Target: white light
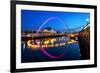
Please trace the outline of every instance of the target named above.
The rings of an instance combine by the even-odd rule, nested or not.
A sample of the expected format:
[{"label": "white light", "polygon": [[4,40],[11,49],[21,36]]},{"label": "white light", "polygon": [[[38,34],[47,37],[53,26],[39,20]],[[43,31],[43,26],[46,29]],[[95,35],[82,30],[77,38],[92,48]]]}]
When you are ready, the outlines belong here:
[{"label": "white light", "polygon": [[89,20],[89,18],[86,18],[87,23]]}]

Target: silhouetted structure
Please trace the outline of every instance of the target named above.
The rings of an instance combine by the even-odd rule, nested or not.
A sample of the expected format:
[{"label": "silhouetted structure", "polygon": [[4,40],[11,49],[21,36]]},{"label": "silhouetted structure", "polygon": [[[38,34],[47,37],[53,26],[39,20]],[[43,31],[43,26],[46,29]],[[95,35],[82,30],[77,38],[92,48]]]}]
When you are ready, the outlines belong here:
[{"label": "silhouetted structure", "polygon": [[80,50],[81,55],[82,59],[90,59],[90,26],[88,27],[83,30],[79,32],[79,36],[78,37]]}]

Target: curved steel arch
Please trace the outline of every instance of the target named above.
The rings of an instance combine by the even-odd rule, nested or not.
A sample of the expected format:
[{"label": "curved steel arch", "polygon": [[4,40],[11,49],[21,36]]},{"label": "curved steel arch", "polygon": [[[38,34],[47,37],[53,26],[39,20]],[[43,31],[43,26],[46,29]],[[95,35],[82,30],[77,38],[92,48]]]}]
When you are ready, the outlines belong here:
[{"label": "curved steel arch", "polygon": [[[61,54],[57,56],[52,55],[50,54],[45,50],[43,50],[45,49],[41,47],[41,45],[39,45],[40,47],[40,50],[47,56],[51,58],[59,58],[63,56],[64,56],[67,51],[68,50],[65,51]],[[51,17],[49,18],[43,22],[43,24],[38,28],[37,33],[38,35],[38,33],[45,24],[49,21],[53,19],[56,19],[63,23],[65,26],[65,27],[69,29],[68,27],[64,22],[64,21],[57,17]]]},{"label": "curved steel arch", "polygon": [[69,27],[67,26],[63,20],[57,17],[53,17],[55,16],[51,17],[44,21],[40,27],[38,28],[37,33],[39,32],[44,25],[48,22],[53,19],[57,19],[58,20],[65,25],[66,28],[70,31]]}]

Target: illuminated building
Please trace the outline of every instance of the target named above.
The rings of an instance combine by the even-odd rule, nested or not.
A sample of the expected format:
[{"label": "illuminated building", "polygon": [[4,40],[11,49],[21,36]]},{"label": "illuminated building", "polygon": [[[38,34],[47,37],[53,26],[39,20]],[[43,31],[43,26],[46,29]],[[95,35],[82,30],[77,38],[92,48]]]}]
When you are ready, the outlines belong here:
[{"label": "illuminated building", "polygon": [[47,29],[43,29],[43,30],[37,33],[35,32],[36,33],[31,33],[23,34],[22,37],[22,42],[23,40],[26,41],[26,44],[28,48],[37,48],[41,47],[45,48],[54,47],[63,46],[67,44],[69,44],[77,41],[74,41],[76,40],[72,38],[75,38],[75,34],[70,33],[72,34],[62,33],[57,33],[59,32],[52,30],[54,29],[48,28]]}]

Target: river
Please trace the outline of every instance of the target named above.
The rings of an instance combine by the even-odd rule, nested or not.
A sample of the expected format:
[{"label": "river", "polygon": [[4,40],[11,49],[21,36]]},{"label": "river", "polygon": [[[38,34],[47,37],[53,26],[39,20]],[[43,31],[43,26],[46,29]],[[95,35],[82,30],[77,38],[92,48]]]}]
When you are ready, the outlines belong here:
[{"label": "river", "polygon": [[[52,58],[48,57],[45,53],[42,53],[44,52],[39,49],[40,48],[36,49],[26,48],[21,48],[21,62],[23,63],[24,61],[24,63],[27,62],[37,62],[52,61],[60,61],[67,60],[65,61],[72,60],[80,60],[81,59],[80,50],[78,42],[76,42],[71,44],[67,44],[64,46],[49,48],[44,48],[46,52],[48,52],[50,55],[57,56],[61,54],[66,51],[66,52],[62,57],[58,58]],[[21,47],[24,45],[22,43]]]}]

